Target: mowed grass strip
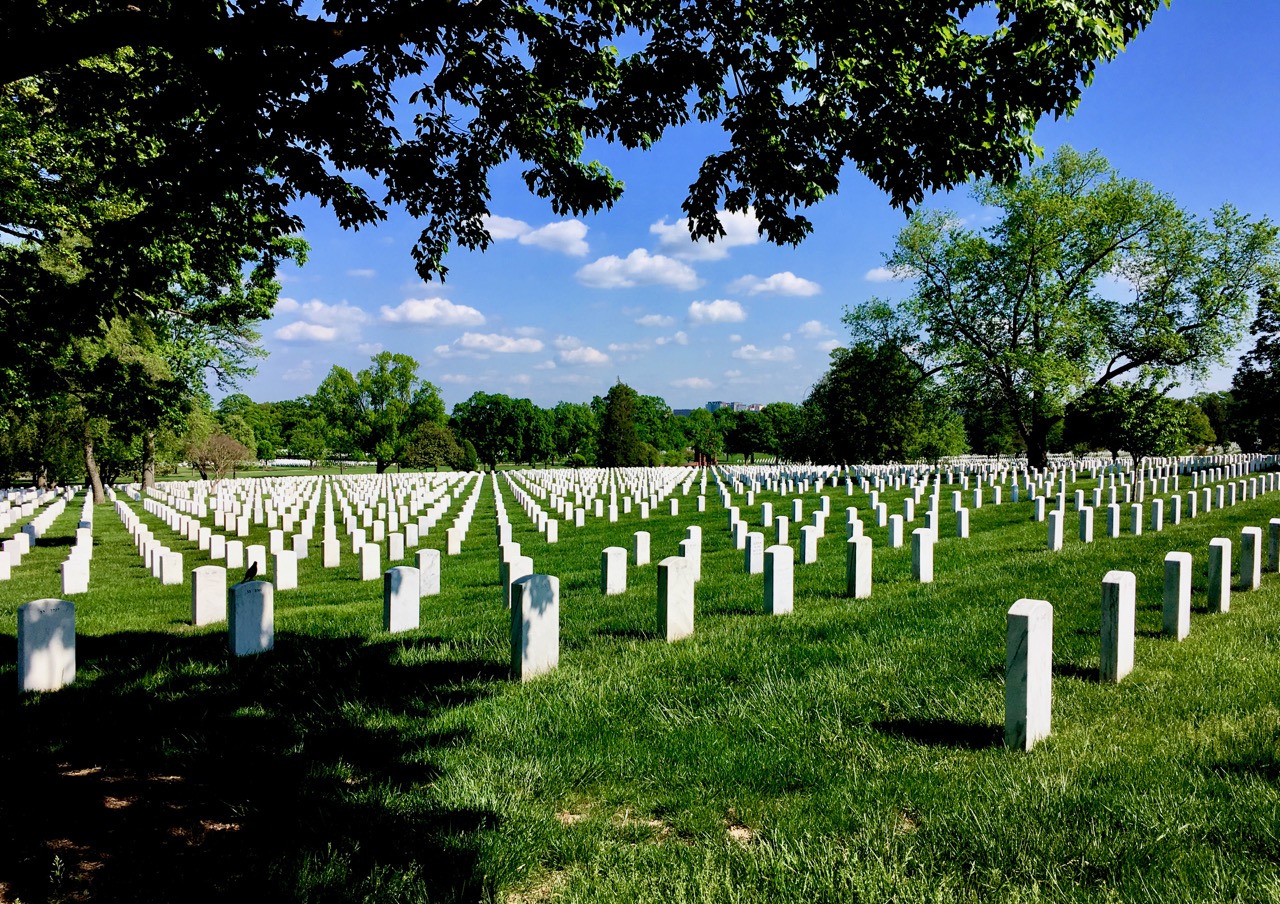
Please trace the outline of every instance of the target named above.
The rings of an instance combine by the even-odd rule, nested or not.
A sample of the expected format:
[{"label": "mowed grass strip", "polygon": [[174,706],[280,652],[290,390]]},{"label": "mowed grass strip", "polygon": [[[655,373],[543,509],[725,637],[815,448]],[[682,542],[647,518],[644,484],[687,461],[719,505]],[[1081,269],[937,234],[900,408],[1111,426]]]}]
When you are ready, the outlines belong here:
[{"label": "mowed grass strip", "polygon": [[[500,478],[514,537],[539,571],[561,576],[562,668],[522,687],[508,681],[509,622],[499,597],[493,493],[488,476],[461,556],[442,558],[442,595],[424,600],[422,629],[395,637],[381,632],[381,583],[358,581],[358,562],[344,545],[342,569],[320,569],[317,541],[300,569],[300,589],[276,594],[276,651],[250,660],[230,661],[222,628],[189,627],[190,591],[151,580],[113,511],[97,509],[91,593],[78,598],[80,678],[63,692],[21,698],[15,695],[13,614],[20,601],[58,594],[56,567],[67,550],[40,546],[2,591],[5,760],[21,781],[2,791],[5,891],[27,902],[88,894],[97,900],[200,900],[247,892],[298,900],[749,901],[880,900],[1263,900],[1277,896],[1280,754],[1280,578],[1269,573],[1258,593],[1235,593],[1230,614],[1204,612],[1208,540],[1229,536],[1238,558],[1240,529],[1280,515],[1279,493],[1136,537],[1106,538],[1102,511],[1092,545],[1079,544],[1069,510],[1064,551],[1050,554],[1027,501],[972,511],[971,540],[956,540],[945,486],[933,585],[910,581],[910,544],[892,550],[861,495],[836,490],[817,564],[796,567],[796,613],[762,616],[763,577],[746,575],[712,482],[705,514],[677,489],[682,514],[591,519],[579,530],[562,521],[559,544],[545,544]],[[1028,755],[1002,749],[1005,611],[1022,596],[1047,599],[1055,608],[1054,734]],[[656,562],[675,553],[689,523],[702,525],[704,557],[694,637],[669,646],[656,638]],[[1118,687],[1097,682],[1100,580],[1113,567],[1135,572],[1138,586],[1136,671]],[[1164,553],[1174,549],[1195,556],[1192,635],[1181,645],[1159,637]],[[872,598],[844,598],[844,508],[857,504],[876,547]],[[630,569],[627,593],[604,598],[599,589],[599,553],[642,529],[652,533],[652,565]],[[789,515],[783,496],[760,492],[753,507],[733,498],[755,531],[762,501]],[[159,521],[144,515],[162,541],[184,552],[187,569],[203,561]],[[439,547],[461,499],[423,542]],[[75,529],[72,505],[47,536]],[[881,494],[900,513],[902,492]]]}]

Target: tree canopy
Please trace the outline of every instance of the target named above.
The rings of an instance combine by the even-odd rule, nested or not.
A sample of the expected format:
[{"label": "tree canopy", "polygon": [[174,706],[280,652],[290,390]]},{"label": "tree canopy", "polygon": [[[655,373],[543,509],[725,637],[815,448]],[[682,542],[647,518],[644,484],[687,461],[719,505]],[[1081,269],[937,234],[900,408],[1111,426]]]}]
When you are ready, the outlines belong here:
[{"label": "tree canopy", "polygon": [[1120,177],[1097,152],[1083,155],[1064,147],[1052,159],[1007,186],[984,180],[973,189],[975,198],[995,213],[995,221],[983,230],[970,229],[944,210],[913,214],[887,258],[888,266],[914,283],[914,292],[895,307],[875,298],[845,314],[856,338],[897,344],[928,373],[943,374],[961,398],[994,395],[1036,467],[1046,464],[1050,432],[1060,425],[1070,402],[1090,388],[1104,387],[1122,378],[1168,383],[1180,376],[1201,377],[1234,346],[1258,292],[1277,280],[1277,229],[1267,220],[1255,222],[1226,205],[1207,222],[1186,212],[1146,183]]},{"label": "tree canopy", "polygon": [[[450,247],[487,247],[490,172],[506,160],[518,160],[528,187],[561,215],[606,208],[619,198],[623,185],[606,167],[583,156],[592,141],[647,149],[669,129],[694,120],[721,125],[725,143],[698,166],[683,207],[694,235],[723,235],[718,212],[755,210],[763,234],[775,242],[797,242],[812,229],[802,210],[838,189],[845,165],[852,164],[904,208],[979,173],[1009,180],[1036,153],[1030,131],[1041,115],[1070,113],[1099,61],[1112,58],[1149,23],[1161,0],[997,0],[989,10],[967,0],[910,0],[681,3],[661,0],[622,4],[574,0],[455,2],[404,0],[255,0],[233,3],[155,2],[106,6],[94,0],[5,0],[0,6],[0,77],[7,113],[93,139],[88,156],[102,188],[131,202],[116,220],[116,233],[153,237],[176,231],[209,237],[209,253],[258,249],[302,226],[289,206],[302,195],[317,198],[348,228],[377,223],[397,203],[423,224],[412,254],[423,277],[443,275]],[[30,179],[34,207],[52,208],[63,189],[53,180]],[[58,172],[52,144],[34,171]],[[117,242],[110,247],[143,265],[147,259]]]}]

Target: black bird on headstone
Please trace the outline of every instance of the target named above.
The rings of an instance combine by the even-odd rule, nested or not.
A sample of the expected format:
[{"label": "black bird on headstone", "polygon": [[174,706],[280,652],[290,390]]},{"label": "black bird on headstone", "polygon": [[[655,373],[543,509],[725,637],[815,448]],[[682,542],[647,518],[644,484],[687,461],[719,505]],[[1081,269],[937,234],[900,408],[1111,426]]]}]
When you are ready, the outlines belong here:
[{"label": "black bird on headstone", "polygon": [[258,573],[258,563],[255,559],[248,567],[241,583],[245,583],[254,580]]}]

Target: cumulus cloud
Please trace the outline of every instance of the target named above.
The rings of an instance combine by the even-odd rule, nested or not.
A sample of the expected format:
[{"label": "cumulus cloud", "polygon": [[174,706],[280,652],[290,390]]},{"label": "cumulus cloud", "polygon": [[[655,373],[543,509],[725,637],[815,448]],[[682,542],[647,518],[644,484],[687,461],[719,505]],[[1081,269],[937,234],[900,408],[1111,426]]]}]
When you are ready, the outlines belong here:
[{"label": "cumulus cloud", "polygon": [[731,291],[741,291],[752,295],[767,293],[798,297],[807,297],[821,293],[821,286],[816,282],[800,277],[788,270],[763,278],[750,274],[737,279],[730,287]]},{"label": "cumulus cloud", "polygon": [[718,212],[719,221],[726,234],[712,242],[705,239],[692,240],[690,236],[687,217],[670,224],[664,219],[650,226],[650,233],[658,236],[661,246],[678,257],[689,260],[719,260],[727,257],[731,248],[756,244],[760,239],[758,229],[759,223],[753,211],[734,213],[722,210]]},{"label": "cumulus cloud", "polygon": [[327,304],[315,298],[302,304],[295,299],[286,297],[279,299],[275,306],[275,313],[295,314],[312,324],[348,328],[368,322],[370,318],[368,313],[344,300],[336,304]]},{"label": "cumulus cloud", "polygon": [[516,239],[521,245],[530,245],[574,256],[584,256],[589,252],[589,246],[585,239],[589,227],[577,219],[549,223],[536,228],[521,220],[498,216],[484,216],[482,222],[493,238],[498,241]]},{"label": "cumulus cloud", "polygon": [[437,378],[443,383],[464,383],[468,382],[470,378],[467,375],[461,374],[446,373],[448,374],[442,374]]},{"label": "cumulus cloud", "polygon": [[561,350],[560,359],[568,364],[596,366],[607,364],[610,360],[608,355],[590,346],[580,346]]},{"label": "cumulus cloud", "polygon": [[381,320],[388,323],[403,323],[435,327],[466,327],[479,326],[485,324],[485,317],[476,309],[466,305],[456,304],[444,298],[434,297],[433,298],[407,299],[394,308],[386,305],[380,306]]},{"label": "cumulus cloud", "polygon": [[346,271],[346,276],[357,278],[374,278],[377,274],[377,270],[370,268],[353,268]]},{"label": "cumulus cloud", "polygon": [[798,332],[802,337],[810,339],[816,339],[826,335],[829,335],[831,331],[820,322],[816,320],[811,320],[806,322],[799,327]]},{"label": "cumulus cloud", "polygon": [[647,327],[668,327],[674,325],[675,321],[673,317],[657,314],[648,314],[634,320],[636,324]]},{"label": "cumulus cloud", "polygon": [[688,311],[688,318],[690,322],[696,324],[743,322],[747,316],[739,302],[722,299],[718,299],[709,302],[695,301],[690,304]]},{"label": "cumulus cloud", "polygon": [[311,360],[303,360],[295,367],[284,372],[282,376],[282,380],[293,382],[308,382],[312,380],[314,375],[313,368],[313,364]]},{"label": "cumulus cloud", "polygon": [[903,268],[892,268],[883,266],[879,266],[867,271],[864,278],[868,281],[873,282],[885,282],[900,281],[910,279],[914,275],[909,269]]},{"label": "cumulus cloud", "polygon": [[678,331],[670,337],[660,337],[655,340],[655,344],[661,346],[673,343],[683,346],[688,344],[688,335],[683,331]]},{"label": "cumulus cloud", "polygon": [[555,348],[562,350],[579,348],[584,344],[578,337],[567,335],[559,335],[552,342]]},{"label": "cumulus cloud", "polygon": [[729,335],[727,341],[731,343],[738,343],[742,341],[742,335],[735,333]]},{"label": "cumulus cloud", "polygon": [[648,347],[645,343],[608,343],[607,350],[614,353],[628,352],[632,352],[644,350]]},{"label": "cumulus cloud", "polygon": [[442,357],[461,356],[486,357],[490,354],[533,353],[541,351],[545,344],[540,340],[526,337],[520,338],[491,333],[487,334],[465,332],[451,344],[437,346],[433,352]]},{"label": "cumulus cloud", "polygon": [[579,282],[589,287],[602,289],[627,288],[643,285],[659,285],[684,290],[696,289],[701,283],[693,269],[688,265],[673,258],[662,255],[652,255],[644,249],[635,249],[625,259],[612,255],[600,258],[578,270],[576,276]]},{"label": "cumulus cloud", "polygon": [[795,355],[794,349],[788,346],[778,346],[771,348],[760,348],[753,344],[747,344],[732,352],[732,357],[749,361],[778,362],[788,362],[794,359]]},{"label": "cumulus cloud", "polygon": [[332,326],[328,326],[302,321],[296,321],[274,331],[274,336],[278,339],[289,342],[329,342],[335,340],[338,335],[338,329]]},{"label": "cumulus cloud", "polygon": [[364,354],[372,356],[384,351],[384,346],[380,343],[359,343],[356,347],[358,351]]},{"label": "cumulus cloud", "polygon": [[541,363],[533,365],[533,369],[542,370],[551,370],[556,368],[557,366],[554,360],[549,359]]},{"label": "cumulus cloud", "polygon": [[840,342],[837,340],[830,339],[819,342],[815,347],[821,352],[828,353],[840,347]]},{"label": "cumulus cloud", "polygon": [[671,385],[677,387],[693,389],[708,389],[712,388],[714,384],[710,380],[699,377],[689,377],[672,381]]}]

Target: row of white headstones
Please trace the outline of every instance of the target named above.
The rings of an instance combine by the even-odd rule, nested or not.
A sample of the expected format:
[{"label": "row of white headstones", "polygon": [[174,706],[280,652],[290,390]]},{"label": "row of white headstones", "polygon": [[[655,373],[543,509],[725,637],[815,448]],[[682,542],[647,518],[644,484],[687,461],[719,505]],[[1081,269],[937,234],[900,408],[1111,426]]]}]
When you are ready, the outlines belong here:
[{"label": "row of white headstones", "polygon": [[[501,580],[511,611],[512,666],[521,681],[553,669],[558,664],[559,588],[555,576],[532,574],[532,564],[510,540],[510,528],[494,474]],[[1028,749],[1049,730],[1052,610],[1046,602],[1021,600],[1010,610],[1006,743]],[[206,566],[193,570],[193,619],[198,625],[227,619],[230,650],[238,656],[271,650],[274,640],[273,594],[276,587],[265,581],[241,582],[227,590],[225,568]],[[74,677],[74,605],[65,600],[43,600],[23,606],[19,616],[20,681],[24,690],[52,690]],[[694,589],[701,572],[701,527],[690,526],[679,555],[666,558],[657,567],[659,630],[668,641],[692,634]],[[765,612],[783,615],[793,607],[793,549],[783,542],[763,550],[761,533],[747,531],[736,507],[729,506],[729,526],[748,573],[765,573]],[[418,567],[395,567],[384,573],[384,628],[389,631],[411,630],[419,625],[421,597],[439,593],[439,551],[419,550]],[[1102,677],[1119,681],[1132,667],[1133,631],[1133,575],[1112,571],[1104,582]],[[1191,554],[1171,552],[1166,560],[1165,631],[1180,640],[1189,629]],[[851,597],[870,595],[871,544],[852,508],[848,510],[847,591]],[[1231,542],[1217,537],[1210,546],[1210,610],[1226,611],[1230,596]],[[627,550],[612,546],[601,553],[601,589],[606,595],[626,591]],[[1261,528],[1246,528],[1242,541],[1241,582],[1250,589],[1258,585],[1261,566]],[[932,581],[932,545],[936,540],[936,524],[913,531],[913,576],[920,581]],[[822,496],[814,524],[803,527],[802,561],[816,561],[816,543],[829,510],[829,496]],[[648,564],[648,533],[634,534],[632,556],[636,565]],[[1271,569],[1280,566],[1280,518],[1271,522]],[[537,503],[507,475],[507,482],[536,523]],[[1236,502],[1236,485],[1217,488],[1219,506]],[[1059,494],[1059,508],[1050,513],[1050,548],[1054,548],[1053,514],[1061,515],[1065,494]],[[1241,500],[1257,493],[1257,478],[1241,487]],[[1262,476],[1264,490],[1276,489],[1276,474]],[[729,491],[717,472],[723,502],[730,502]],[[772,507],[766,502],[760,512],[767,527]],[[793,500],[793,518],[802,517],[801,500]],[[1036,518],[1044,518],[1043,505],[1036,505]],[[1076,493],[1083,523],[1086,510]],[[1153,530],[1162,529],[1153,510]],[[931,512],[936,512],[938,495],[935,490]],[[474,506],[480,483],[468,501]],[[1188,516],[1195,517],[1193,493]],[[1140,533],[1141,514],[1133,520]]]}]

